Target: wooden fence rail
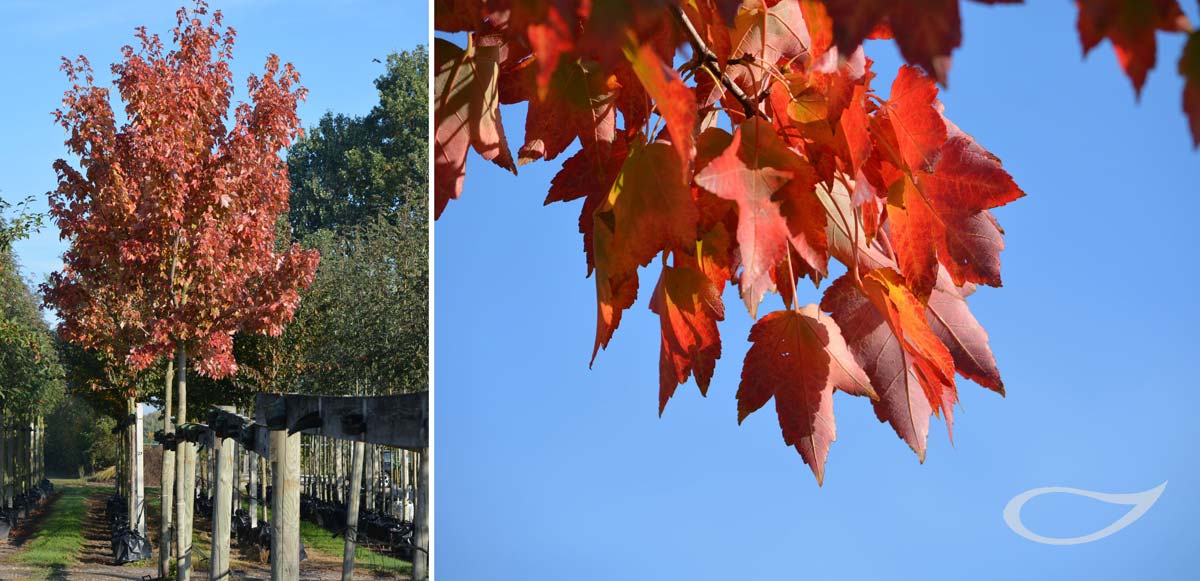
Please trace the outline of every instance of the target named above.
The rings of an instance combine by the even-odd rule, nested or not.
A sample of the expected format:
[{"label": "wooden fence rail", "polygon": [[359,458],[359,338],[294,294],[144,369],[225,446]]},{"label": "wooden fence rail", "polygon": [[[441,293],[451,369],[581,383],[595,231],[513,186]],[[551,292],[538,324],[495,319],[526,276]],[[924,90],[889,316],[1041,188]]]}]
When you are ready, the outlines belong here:
[{"label": "wooden fence rail", "polygon": [[[424,581],[428,578],[429,519],[428,499],[428,393],[383,396],[321,396],[290,394],[258,394],[252,419],[226,406],[212,407],[204,423],[184,423],[173,434],[156,434],[166,448],[189,442],[207,450],[208,461],[200,465],[200,486],[212,497],[212,549],[209,579],[228,579],[231,521],[243,478],[239,472],[241,452],[246,451],[252,525],[258,523],[260,470],[264,486],[267,466],[271,474],[271,581],[295,581],[299,579],[300,545],[299,541],[301,486],[316,487],[316,474],[310,473],[302,480],[302,467],[329,472],[327,462],[312,463],[316,449],[302,448],[301,434],[327,439],[337,445],[324,447],[321,460],[334,462],[336,483],[325,472],[327,490],[347,508],[342,580],[352,579],[364,477],[367,470],[367,509],[376,507],[379,454],[372,453],[368,462],[367,450],[382,447],[411,451],[417,459],[413,477],[404,480],[415,492],[415,511],[401,510],[401,517],[413,518],[413,580]],[[191,530],[190,514],[179,524],[180,530]],[[394,480],[388,480],[390,493],[395,497],[399,490]],[[141,455],[131,449],[131,458]]]}]

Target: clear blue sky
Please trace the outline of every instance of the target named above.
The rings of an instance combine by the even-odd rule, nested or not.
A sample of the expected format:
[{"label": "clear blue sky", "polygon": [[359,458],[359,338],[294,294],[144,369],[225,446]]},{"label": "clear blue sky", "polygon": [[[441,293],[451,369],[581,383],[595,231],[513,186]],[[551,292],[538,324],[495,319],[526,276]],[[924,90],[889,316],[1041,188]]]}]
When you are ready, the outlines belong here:
[{"label": "clear blue sky", "polygon": [[[933,429],[924,466],[887,426],[877,422],[867,402],[839,394],[835,401],[839,438],[831,450],[823,489],[794,451],[784,446],[770,408],[737,425],[734,397],[751,320],[730,289],[723,352],[707,400],[690,384],[681,388],[661,419],[656,414],[658,326],[644,292],[592,369],[587,369],[594,329],[594,284],[586,278],[575,205],[541,206],[558,162],[527,165],[517,179],[473,155],[464,193],[436,225],[437,570],[440,580],[631,579],[1180,579],[1193,575],[1200,517],[1200,399],[1196,288],[1200,278],[1189,265],[1200,242],[1194,220],[1200,185],[1200,155],[1193,151],[1180,108],[1181,82],[1174,70],[1182,41],[1160,36],[1159,61],[1138,104],[1107,43],[1082,60],[1072,1],[992,8],[964,2],[965,47],[957,52],[945,100],[949,117],[999,156],[1029,196],[996,213],[1008,232],[1003,289],[981,289],[970,303],[989,333],[1009,394],[1005,399],[963,380],[953,447],[940,423]],[[1010,498],[1026,489],[1055,485],[1121,493],[1145,490],[1170,480],[1160,500],[1140,521],[1101,541],[1066,548],[1036,544],[1011,533],[1000,516]],[[1035,498],[1024,510],[1026,525],[1045,536],[1076,536],[1100,529],[1127,510],[1073,496]],[[869,46],[885,91],[899,63],[889,43]],[[521,143],[523,108],[504,110],[510,144]],[[658,273],[650,267],[641,286],[649,290]],[[1197,23],[1195,2],[1181,3]]]},{"label": "clear blue sky", "polygon": [[[57,187],[52,161],[65,155],[64,132],[51,117],[68,85],[59,67],[61,56],[87,55],[100,80],[110,81],[109,65],[119,59],[122,45],[135,45],[134,28],[143,24],[169,42],[177,7],[192,5],[191,0],[117,0],[101,2],[82,1],[0,0],[0,51],[5,90],[0,91],[0,109],[6,113],[0,140],[0,195],[12,203],[34,194],[38,209],[46,210],[45,193]],[[225,23],[238,31],[233,64],[236,100],[245,99],[245,79],[251,74],[260,74],[267,55],[273,52],[295,65],[309,94],[299,113],[304,127],[313,126],[326,111],[364,115],[379,99],[372,82],[385,68],[371,59],[385,60],[386,54],[428,43],[429,10],[425,0],[210,0],[210,9],[222,9]],[[61,267],[60,257],[66,246],[50,223],[41,232],[14,246],[29,278],[40,283],[46,274]]]}]

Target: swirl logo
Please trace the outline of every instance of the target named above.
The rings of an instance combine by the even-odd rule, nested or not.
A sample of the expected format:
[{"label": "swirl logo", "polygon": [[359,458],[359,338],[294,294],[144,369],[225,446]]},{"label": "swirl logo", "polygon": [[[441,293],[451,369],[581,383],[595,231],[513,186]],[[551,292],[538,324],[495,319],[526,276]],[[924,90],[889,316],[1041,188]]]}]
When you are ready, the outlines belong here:
[{"label": "swirl logo", "polygon": [[[1035,542],[1051,545],[1072,545],[1092,542],[1114,534],[1139,519],[1155,504],[1167,485],[1165,481],[1157,487],[1144,491],[1125,494],[1103,493],[1067,487],[1043,487],[1026,491],[1012,498],[1003,511],[1003,517],[1007,525],[1018,535]],[[1074,537],[1064,538],[1046,537],[1033,532],[1027,528],[1021,520],[1021,509],[1029,501],[1039,496],[1056,493],[1069,494],[1086,497],[1108,503],[1132,506],[1130,510],[1118,520],[1103,528],[1090,534]]]}]

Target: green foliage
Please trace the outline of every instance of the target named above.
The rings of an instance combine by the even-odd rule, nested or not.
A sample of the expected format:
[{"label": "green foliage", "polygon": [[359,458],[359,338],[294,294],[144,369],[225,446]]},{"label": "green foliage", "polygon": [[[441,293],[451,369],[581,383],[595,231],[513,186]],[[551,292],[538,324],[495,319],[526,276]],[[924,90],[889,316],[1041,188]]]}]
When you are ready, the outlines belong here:
[{"label": "green foliage", "polygon": [[127,397],[134,397],[139,401],[153,401],[162,395],[164,366],[153,367],[141,372],[134,372],[121,361],[115,361],[96,351],[87,350],[75,343],[59,341],[60,358],[66,374],[67,392],[73,396],[84,400],[100,414],[113,418],[119,418],[127,414]]},{"label": "green foliage", "polygon": [[[0,251],[7,251],[11,249],[11,244],[17,240],[27,237],[30,232],[36,232],[43,224],[43,214],[30,211],[29,207],[34,198],[30,196],[19,202],[15,206],[4,200],[0,199]],[[7,218],[10,208],[15,208],[15,215]]]},{"label": "green foliage", "polygon": [[368,224],[379,215],[398,216],[415,213],[425,217],[428,177],[428,53],[423,45],[410,52],[393,53],[387,57],[386,72],[374,82],[381,101],[364,117],[328,113],[291,148],[287,157],[292,186],[290,220],[298,235],[303,237],[325,228],[343,234],[358,226]]},{"label": "green foliage", "polygon": [[234,351],[240,367],[238,375],[211,389],[205,379],[199,392],[221,394],[226,404],[245,404],[256,391],[285,391],[328,394],[409,392],[426,389],[428,373],[428,157],[427,52],[424,47],[388,56],[386,73],[375,81],[381,100],[365,118],[328,114],[288,154],[292,191],[290,225],[282,225],[276,237],[284,245],[294,234],[305,247],[318,250],[322,256],[314,282],[303,297],[294,319],[279,337],[236,336]]},{"label": "green foliage", "polygon": [[312,337],[316,337],[307,351],[308,364],[300,382],[304,391],[324,393],[400,393],[426,389],[428,372],[428,270],[427,231],[423,217],[403,224],[394,224],[383,218],[378,218],[354,231],[351,236],[340,238],[322,231],[308,239],[322,253],[323,261],[299,314],[300,324],[308,325]]},{"label": "green foliage", "polygon": [[47,417],[46,445],[46,449],[54,452],[46,454],[47,470],[53,474],[67,474],[74,475],[81,466],[90,472],[99,467],[107,466],[114,463],[121,444],[120,436],[110,433],[116,421],[96,411],[88,401],[79,397],[69,397]]},{"label": "green foliage", "polygon": [[[20,268],[10,248],[4,248],[0,253],[0,396],[5,412],[10,415],[48,410],[60,400],[63,389],[63,372],[55,348],[55,338],[46,322],[42,319],[36,296],[21,275]],[[18,229],[27,227],[32,223],[27,221],[16,230],[0,225],[6,236],[23,236],[25,231]]]}]

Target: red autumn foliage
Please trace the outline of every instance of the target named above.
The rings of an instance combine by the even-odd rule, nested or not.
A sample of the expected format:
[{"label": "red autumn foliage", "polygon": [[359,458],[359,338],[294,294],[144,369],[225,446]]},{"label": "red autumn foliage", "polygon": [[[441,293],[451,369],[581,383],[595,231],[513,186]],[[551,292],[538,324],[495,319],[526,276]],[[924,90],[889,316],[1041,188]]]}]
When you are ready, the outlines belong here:
[{"label": "red autumn foliage", "polygon": [[[990,211],[1025,195],[998,159],[945,117],[937,83],[946,84],[953,50],[961,44],[960,0],[653,0],[645,3],[604,0],[435,0],[435,29],[468,34],[465,49],[445,39],[435,40],[435,203],[438,216],[461,194],[469,150],[516,174],[499,105],[529,103],[519,163],[554,159],[578,138],[581,149],[563,162],[545,202],[583,200],[579,220],[587,262],[597,290],[597,328],[593,356],[608,344],[641,287],[640,270],[660,255],[663,266],[649,305],[661,320],[659,411],[690,376],[705,394],[723,347],[717,324],[726,317],[721,298],[726,283],[734,283],[755,322],[738,392],[739,421],[773,398],[785,443],[795,447],[820,481],[834,429],[833,389],[871,398],[876,412],[924,460],[931,415],[950,422],[958,398],[956,374],[1002,394],[1004,387],[985,332],[966,306],[976,284],[999,286],[1003,231]],[[1175,0],[1079,0],[1079,30],[1086,52],[1107,37],[1138,89],[1153,61],[1155,32],[1190,30]],[[862,52],[865,39],[894,39],[906,61],[885,97],[873,87],[872,61]],[[1200,43],[1194,35],[1178,67],[1187,80],[1184,106],[1200,144]],[[819,285],[829,276],[831,258],[848,271],[828,286],[819,305],[802,306],[796,291],[805,277]],[[757,309],[766,292],[779,292],[786,308],[758,317]],[[672,68],[679,48],[689,48],[690,61]],[[990,5],[1020,0],[977,0]]]},{"label": "red autumn foliage", "polygon": [[218,378],[236,372],[231,340],[235,332],[278,334],[290,319],[315,271],[318,254],[295,247],[276,252],[276,224],[288,208],[289,184],[287,168],[279,154],[300,132],[296,108],[305,92],[293,67],[271,54],[261,75],[251,76],[246,84],[250,102],[237,104],[228,118],[234,88],[229,66],[236,32],[223,25],[220,11],[209,14],[202,1],[193,10],[179,9],[170,49],[144,28],[137,29],[139,48],[123,47],[123,59],[111,69],[124,110],[120,120],[111,106],[109,90],[96,84],[91,66],[83,56],[62,63],[71,85],[54,117],[68,133],[67,148],[79,163],[57,160],[58,188],[49,193],[52,217],[69,245],[63,270],[53,274],[45,287],[46,304],[58,310],[63,338],[125,361],[134,369],[144,368],[182,344],[201,374]]}]

